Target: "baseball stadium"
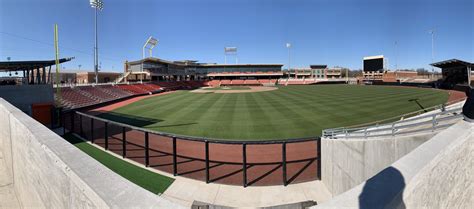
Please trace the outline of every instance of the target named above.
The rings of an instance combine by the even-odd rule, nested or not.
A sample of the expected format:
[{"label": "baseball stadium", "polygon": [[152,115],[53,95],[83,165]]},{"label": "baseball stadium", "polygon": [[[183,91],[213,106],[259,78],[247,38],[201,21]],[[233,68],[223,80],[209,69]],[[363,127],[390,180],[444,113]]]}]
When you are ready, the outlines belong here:
[{"label": "baseball stadium", "polygon": [[[430,63],[433,72],[393,69],[384,55],[357,57],[363,69],[357,70],[337,66],[331,67],[315,59],[306,67],[292,67],[289,60],[291,44],[287,43],[288,63],[270,63],[263,59],[255,63],[228,63],[228,57],[236,55],[238,47],[224,47],[225,62],[221,64],[190,59],[170,60],[151,54],[158,41],[150,35],[143,46],[141,59],[130,53],[131,60],[120,60],[120,70],[113,72],[99,70],[97,39],[97,16],[104,6],[101,0],[90,0],[95,16],[94,70],[67,70],[61,66],[75,61],[75,57],[61,57],[59,53],[58,25],[54,29],[55,59],[16,60],[0,61],[0,122],[0,208],[283,208],[468,208],[474,204],[472,175],[474,142],[474,118],[473,63],[459,59],[448,59]],[[23,38],[38,43],[42,41]]]}]

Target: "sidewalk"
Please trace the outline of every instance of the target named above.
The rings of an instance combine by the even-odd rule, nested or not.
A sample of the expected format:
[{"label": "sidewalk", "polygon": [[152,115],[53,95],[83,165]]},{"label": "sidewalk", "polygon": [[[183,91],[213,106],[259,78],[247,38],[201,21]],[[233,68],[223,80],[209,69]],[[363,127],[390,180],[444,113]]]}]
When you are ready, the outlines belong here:
[{"label": "sidewalk", "polygon": [[291,184],[287,186],[265,186],[261,187],[253,186],[247,187],[216,184],[211,184],[181,177],[176,177],[174,183],[161,196],[179,204],[190,207],[194,200],[217,205],[235,207],[266,207],[312,200],[321,203],[331,198],[331,194],[320,180],[296,184]]}]

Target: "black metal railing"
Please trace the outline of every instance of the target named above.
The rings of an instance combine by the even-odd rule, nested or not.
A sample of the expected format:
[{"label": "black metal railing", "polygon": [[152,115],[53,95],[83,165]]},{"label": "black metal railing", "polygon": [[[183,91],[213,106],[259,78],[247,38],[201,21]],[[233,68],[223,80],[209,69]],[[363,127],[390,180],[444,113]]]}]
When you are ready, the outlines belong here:
[{"label": "black metal railing", "polygon": [[177,135],[141,128],[76,111],[71,111],[63,114],[66,132],[76,134],[87,140],[121,156],[141,163],[148,167],[152,167],[173,174],[187,177],[204,181],[208,183],[214,182],[219,183],[248,186],[253,185],[287,185],[291,183],[315,180],[321,178],[321,142],[319,137],[258,141],[224,140]]}]

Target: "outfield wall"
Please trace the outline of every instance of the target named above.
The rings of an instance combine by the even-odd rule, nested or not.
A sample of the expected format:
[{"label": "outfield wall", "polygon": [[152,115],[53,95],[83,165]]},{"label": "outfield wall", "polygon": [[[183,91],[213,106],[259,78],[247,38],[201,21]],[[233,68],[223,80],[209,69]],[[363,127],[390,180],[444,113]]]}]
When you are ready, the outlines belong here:
[{"label": "outfield wall", "polygon": [[474,123],[461,121],[441,132],[377,174],[371,178],[346,192],[335,197],[329,201],[313,207],[314,209],[321,208],[470,208],[474,203],[474,175],[473,171],[474,147]]},{"label": "outfield wall", "polygon": [[105,167],[72,145],[1,98],[0,99],[0,151],[3,155],[7,174],[7,181],[11,182],[21,207],[48,208],[180,208],[182,207],[147,191],[128,181]]}]

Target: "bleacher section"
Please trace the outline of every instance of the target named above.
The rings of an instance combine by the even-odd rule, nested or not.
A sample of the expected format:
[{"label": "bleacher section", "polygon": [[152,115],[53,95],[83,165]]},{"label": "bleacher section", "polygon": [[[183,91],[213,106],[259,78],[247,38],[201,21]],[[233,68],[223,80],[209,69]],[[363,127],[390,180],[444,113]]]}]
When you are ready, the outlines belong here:
[{"label": "bleacher section", "polygon": [[205,82],[199,81],[179,81],[175,82],[159,82],[155,83],[133,84],[103,85],[89,86],[61,87],[61,99],[55,94],[55,98],[61,105],[61,106],[67,109],[74,109],[103,103],[134,96],[158,93],[164,91],[169,91],[183,89],[192,89],[201,87],[206,85]]},{"label": "bleacher section", "polygon": [[214,80],[208,81],[203,85],[207,85],[212,87],[223,86],[254,86],[271,85],[275,85],[277,81],[277,79],[225,79],[221,80]]}]

